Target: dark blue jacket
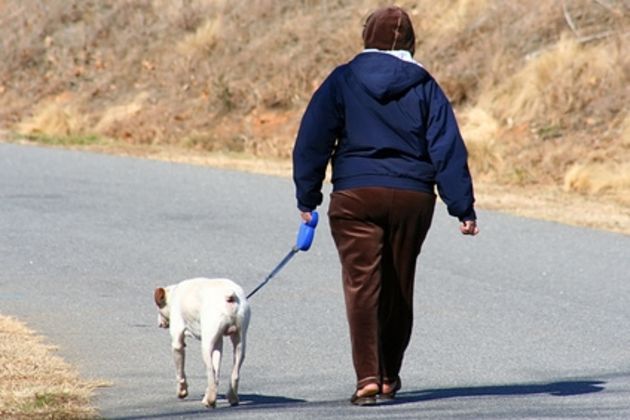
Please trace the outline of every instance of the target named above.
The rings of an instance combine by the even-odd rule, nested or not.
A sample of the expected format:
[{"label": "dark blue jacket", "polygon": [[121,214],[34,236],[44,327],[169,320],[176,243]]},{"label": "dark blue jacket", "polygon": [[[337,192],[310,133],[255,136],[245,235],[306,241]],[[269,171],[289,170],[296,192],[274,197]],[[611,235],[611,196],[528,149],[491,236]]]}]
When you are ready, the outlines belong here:
[{"label": "dark blue jacket", "polygon": [[302,211],[313,211],[322,201],[321,188],[328,162],[332,160],[332,180],[334,191],[364,187],[386,187],[434,193],[435,185],[450,214],[462,220],[475,220],[472,182],[467,163],[467,153],[450,103],[437,83],[427,71],[418,65],[383,52],[363,52],[348,63],[336,68],[314,94],[303,116],[293,152],[293,170],[298,206]]}]

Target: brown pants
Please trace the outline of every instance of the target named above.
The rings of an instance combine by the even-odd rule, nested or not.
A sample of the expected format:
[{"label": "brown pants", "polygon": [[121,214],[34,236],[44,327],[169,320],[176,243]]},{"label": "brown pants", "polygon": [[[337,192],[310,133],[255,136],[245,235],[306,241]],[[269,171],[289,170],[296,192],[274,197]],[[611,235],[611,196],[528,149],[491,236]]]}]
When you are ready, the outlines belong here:
[{"label": "brown pants", "polygon": [[357,375],[357,390],[370,383],[393,383],[397,380],[405,351],[410,340],[413,320],[413,296],[416,261],[431,223],[436,197],[428,193],[382,188],[361,188],[332,192],[328,213],[332,235],[338,251],[342,267],[343,284],[351,341],[354,367]]}]

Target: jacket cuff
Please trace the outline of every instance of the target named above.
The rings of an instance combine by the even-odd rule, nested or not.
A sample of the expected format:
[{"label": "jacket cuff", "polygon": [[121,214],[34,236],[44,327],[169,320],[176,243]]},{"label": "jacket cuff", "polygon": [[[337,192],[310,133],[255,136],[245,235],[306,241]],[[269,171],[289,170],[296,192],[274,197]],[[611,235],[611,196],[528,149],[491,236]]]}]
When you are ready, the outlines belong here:
[{"label": "jacket cuff", "polygon": [[298,203],[298,205],[297,206],[300,211],[305,212],[311,212],[315,210],[315,207],[306,206],[302,204]]},{"label": "jacket cuff", "polygon": [[473,221],[477,220],[477,217],[474,209],[470,211],[470,212],[463,216],[460,216],[459,219],[462,222],[469,221],[473,220]]}]

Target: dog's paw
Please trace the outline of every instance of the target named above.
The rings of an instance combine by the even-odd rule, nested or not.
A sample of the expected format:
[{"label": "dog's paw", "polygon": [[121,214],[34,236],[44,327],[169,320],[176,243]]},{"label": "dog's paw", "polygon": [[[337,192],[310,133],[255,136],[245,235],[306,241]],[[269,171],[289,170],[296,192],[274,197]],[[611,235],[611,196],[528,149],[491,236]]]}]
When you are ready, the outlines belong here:
[{"label": "dog's paw", "polygon": [[231,406],[238,406],[239,404],[239,399],[238,395],[234,392],[230,390],[227,395],[227,397],[228,401]]},{"label": "dog's paw", "polygon": [[188,395],[188,387],[186,382],[183,382],[178,384],[177,394],[178,398],[182,399],[187,397]]},{"label": "dog's paw", "polygon": [[210,401],[207,397],[204,397],[202,401],[202,404],[208,408],[212,408],[212,409],[216,408],[216,398],[214,401]]}]

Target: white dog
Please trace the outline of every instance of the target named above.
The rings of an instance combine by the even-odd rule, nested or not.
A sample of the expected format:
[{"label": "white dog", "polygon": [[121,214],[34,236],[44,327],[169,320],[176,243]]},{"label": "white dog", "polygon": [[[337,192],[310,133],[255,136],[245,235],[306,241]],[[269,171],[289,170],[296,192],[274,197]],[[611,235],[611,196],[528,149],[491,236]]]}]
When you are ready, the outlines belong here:
[{"label": "white dog", "polygon": [[250,309],[243,289],[229,279],[196,278],[183,281],[177,284],[162,288],[155,289],[154,298],[159,310],[158,321],[160,327],[169,329],[172,341],[172,346],[177,378],[177,396],[184,399],[188,394],[188,386],[184,369],[185,357],[185,335],[191,335],[200,340],[203,358],[207,369],[208,386],[202,402],[208,407],[215,407],[223,342],[223,336],[229,336],[233,345],[233,366],[230,385],[227,395],[229,403],[233,406],[239,403],[238,394],[239,372],[245,356],[246,342],[246,335],[250,317]]}]

